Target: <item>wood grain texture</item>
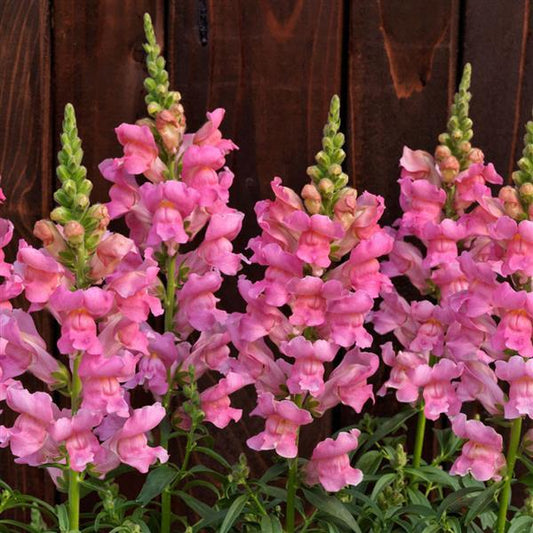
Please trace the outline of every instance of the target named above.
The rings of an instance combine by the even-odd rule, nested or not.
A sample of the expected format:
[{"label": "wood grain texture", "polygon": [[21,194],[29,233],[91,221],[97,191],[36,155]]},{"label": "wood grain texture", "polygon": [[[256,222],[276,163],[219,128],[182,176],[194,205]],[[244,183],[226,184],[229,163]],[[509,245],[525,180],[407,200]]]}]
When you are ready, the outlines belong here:
[{"label": "wood grain texture", "polygon": [[144,41],[143,13],[150,12],[160,42],[164,43],[164,0],[91,0],[84,2],[72,0],[54,0],[53,78],[54,90],[54,139],[56,152],[65,103],[71,102],[76,110],[79,129],[85,151],[84,163],[94,184],[93,201],[107,201],[108,183],[101,177],[97,167],[102,160],[109,157],[119,157],[121,149],[113,130],[122,122],[132,123],[146,114],[145,110],[143,81],[145,77],[144,56],[142,45]]},{"label": "wood grain texture", "polygon": [[[314,0],[268,1],[218,1],[171,0],[169,4],[168,57],[174,87],[181,91],[190,129],[198,128],[205,118],[205,111],[225,106],[227,113],[222,129],[225,136],[232,138],[240,148],[228,161],[236,176],[231,203],[247,215],[237,246],[242,250],[250,237],[257,232],[252,209],[256,201],[271,195],[269,181],[278,174],[287,185],[299,190],[308,179],[305,172],[320,148],[322,128],[326,119],[330,97],[341,90],[343,2]],[[264,421],[245,416],[240,424],[220,435],[219,445],[236,460],[246,439],[261,430]],[[328,431],[330,420],[326,417],[310,431],[305,431],[302,437],[304,453],[309,453],[317,439]],[[236,396],[235,404],[247,413],[255,406],[254,392],[244,391]],[[253,454],[254,467],[259,470],[264,464],[264,455]],[[238,295],[231,303],[240,302]]]},{"label": "wood grain texture", "polygon": [[502,0],[466,0],[464,23],[464,59],[473,64],[471,115],[474,122],[474,143],[484,150],[487,160],[493,162],[501,175],[508,179],[522,149],[523,123],[530,118],[533,101],[533,67],[532,63],[533,43],[529,34],[530,20],[530,0],[517,0],[513,2]]},{"label": "wood grain texture", "polygon": [[384,196],[387,208],[385,220],[391,223],[398,214],[398,187],[396,181],[399,176],[398,165],[403,145],[433,152],[438,134],[445,129],[448,104],[455,90],[459,13],[458,0],[411,0],[405,3],[393,0],[369,0],[362,2],[350,2],[349,65],[347,83],[349,98],[349,127],[351,174],[356,186]]},{"label": "wood grain texture", "polygon": [[[0,216],[10,218],[15,225],[16,233],[7,255],[13,257],[16,243],[20,236],[32,242],[32,225],[49,210],[51,195],[50,33],[50,15],[47,1],[29,0],[24,2],[0,2],[0,110],[0,173],[2,177],[2,187],[9,200],[0,208]],[[12,454],[7,449],[0,451],[0,477],[14,488],[23,492],[35,494],[49,501],[54,502],[55,489],[48,475],[44,470],[14,464]],[[38,316],[36,320],[37,326],[44,338],[50,340],[50,323],[46,318]],[[6,411],[1,423],[10,428],[15,415]],[[36,380],[29,379],[25,382],[31,390],[35,390]]]}]

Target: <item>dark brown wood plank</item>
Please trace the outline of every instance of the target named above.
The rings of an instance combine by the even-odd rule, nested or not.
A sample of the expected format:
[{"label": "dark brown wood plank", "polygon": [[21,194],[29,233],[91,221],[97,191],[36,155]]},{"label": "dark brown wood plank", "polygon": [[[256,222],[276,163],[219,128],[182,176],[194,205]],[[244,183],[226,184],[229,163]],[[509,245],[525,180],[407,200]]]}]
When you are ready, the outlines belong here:
[{"label": "dark brown wood plank", "polygon": [[466,0],[464,26],[464,59],[473,64],[471,116],[474,122],[474,142],[484,150],[487,160],[493,162],[502,176],[509,177],[522,147],[523,123],[530,118],[533,101],[533,83],[531,79],[533,74],[532,55],[533,42],[529,34],[530,14],[530,0],[518,0],[511,2],[504,0]]},{"label": "dark brown wood plank", "polygon": [[[9,250],[12,258],[18,236],[33,242],[32,233],[33,224],[47,213],[50,206],[51,192],[50,79],[50,15],[47,2],[39,0],[28,0],[24,2],[0,2],[0,31],[1,35],[0,60],[0,171],[2,177],[2,186],[8,199],[5,205],[0,208],[0,216],[10,218],[16,226],[16,236]],[[36,495],[53,503],[55,489],[46,471],[14,464],[14,459],[9,450],[0,451],[0,477],[14,488],[26,493]],[[36,321],[43,337],[50,341],[49,321],[40,316]],[[1,422],[10,427],[15,417],[6,409]],[[36,380],[28,380],[30,390],[35,390]]]},{"label": "dark brown wood plank", "polygon": [[383,195],[388,208],[384,219],[390,222],[397,216],[399,189],[395,180],[399,177],[398,165],[403,145],[433,152],[439,134],[445,129],[448,105],[455,89],[459,12],[457,0],[413,0],[406,2],[391,0],[367,0],[363,2],[351,2],[348,86],[350,103],[349,116],[350,159],[352,177],[358,188]]},{"label": "dark brown wood plank", "polygon": [[57,147],[65,103],[71,102],[76,110],[80,135],[85,153],[84,162],[88,169],[88,176],[95,182],[93,201],[107,201],[108,184],[99,174],[97,166],[105,158],[119,156],[121,150],[113,129],[123,122],[131,123],[145,115],[143,81],[145,77],[143,44],[144,40],[143,15],[146,11],[151,14],[160,43],[164,43],[164,0],[93,0],[82,2],[71,0],[54,0],[54,60],[53,69],[55,124],[54,141]]},{"label": "dark brown wood plank", "polygon": [[[238,245],[243,249],[250,237],[257,231],[254,221],[253,205],[258,199],[270,196],[269,181],[278,174],[286,184],[298,190],[307,182],[306,167],[314,162],[314,155],[320,148],[322,128],[326,119],[330,97],[341,90],[343,4],[340,0],[242,1],[237,0],[223,1],[169,0],[168,58],[173,86],[182,93],[190,131],[198,128],[204,120],[206,110],[225,106],[227,113],[222,129],[226,136],[233,139],[240,148],[228,161],[236,176],[231,203],[247,215]],[[260,430],[262,421],[245,415],[242,422],[229,431],[225,430],[219,441],[219,447],[236,459],[246,439]],[[310,451],[320,436],[329,432],[330,418],[325,416],[311,439],[307,431],[302,438],[306,454]],[[235,402],[248,413],[256,405],[253,393],[241,393]],[[264,458],[260,453],[250,456],[256,468],[262,468]]]}]

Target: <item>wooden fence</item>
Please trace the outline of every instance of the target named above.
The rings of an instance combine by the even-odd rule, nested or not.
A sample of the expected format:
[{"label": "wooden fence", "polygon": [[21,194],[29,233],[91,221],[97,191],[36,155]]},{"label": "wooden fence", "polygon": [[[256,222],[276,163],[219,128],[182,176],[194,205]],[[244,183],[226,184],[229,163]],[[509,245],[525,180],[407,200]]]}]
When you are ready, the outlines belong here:
[{"label": "wooden fence", "polygon": [[[386,221],[391,222],[398,213],[398,162],[403,145],[433,151],[437,136],[445,127],[447,111],[464,61],[473,62],[472,107],[476,143],[504,176],[508,176],[520,151],[524,121],[530,116],[533,99],[533,41],[529,28],[531,17],[529,0],[75,0],[0,0],[0,169],[2,185],[9,199],[1,215],[11,217],[24,238],[31,239],[32,224],[50,210],[55,183],[54,168],[64,103],[74,103],[85,151],[85,162],[95,186],[94,199],[105,202],[108,186],[98,173],[97,164],[106,157],[118,156],[120,151],[112,129],[122,122],[132,122],[144,114],[142,81],[144,77],[142,14],[151,12],[160,42],[164,45],[173,87],[181,91],[191,130],[202,124],[206,110],[221,106],[228,110],[222,131],[241,147],[229,162],[236,175],[232,204],[249,215],[239,242],[242,247],[254,231],[253,204],[269,194],[269,181],[277,174],[289,185],[299,189],[306,180],[305,170],[320,146],[321,131],[331,94],[338,93],[342,99],[343,128],[347,135],[347,168],[355,186],[383,195],[389,208]],[[0,476],[18,488],[53,500],[57,496],[46,474],[36,469],[15,468],[7,451],[0,456]],[[245,422],[224,438],[236,450],[243,435],[250,431]],[[48,341],[55,336],[45,319],[39,325]]]}]

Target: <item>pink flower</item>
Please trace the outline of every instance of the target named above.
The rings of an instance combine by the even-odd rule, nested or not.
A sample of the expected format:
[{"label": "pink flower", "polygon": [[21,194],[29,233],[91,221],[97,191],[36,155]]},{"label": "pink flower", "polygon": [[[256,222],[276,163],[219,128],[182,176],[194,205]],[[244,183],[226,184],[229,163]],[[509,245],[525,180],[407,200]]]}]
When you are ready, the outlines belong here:
[{"label": "pink flower", "polygon": [[165,463],[168,459],[168,454],[166,450],[160,446],[156,447],[149,447],[146,433],[157,426],[165,416],[165,410],[159,402],[153,405],[147,406],[133,411],[131,417],[126,420],[122,428],[103,444],[117,455],[120,461],[133,467],[143,473],[147,473],[150,466],[157,460]]},{"label": "pink flower", "polygon": [[490,366],[483,362],[475,360],[476,361],[465,361],[464,368],[460,382],[457,388],[457,394],[461,402],[479,401],[487,411],[493,415],[497,415],[501,413],[502,407],[505,403],[503,390],[498,386],[498,380],[495,373]]},{"label": "pink flower", "polygon": [[427,290],[427,281],[429,280],[431,273],[428,267],[423,266],[423,260],[421,252],[412,244],[399,240],[395,240],[392,250],[389,255],[389,261],[382,263],[381,269],[384,274],[393,277],[404,275],[408,277],[412,284],[423,293]]},{"label": "pink flower", "polygon": [[456,259],[458,254],[457,242],[466,236],[465,228],[454,221],[450,219],[445,219],[438,224],[427,222],[421,229],[419,234],[421,238],[427,245],[427,253],[422,265],[428,267],[438,266],[440,264],[447,263]]},{"label": "pink flower", "polygon": [[391,388],[396,389],[396,397],[399,402],[406,403],[412,403],[418,400],[419,396],[419,386],[414,383],[415,372],[418,367],[427,365],[428,361],[428,357],[421,354],[405,351],[400,351],[396,355],[393,349],[391,342],[382,345],[382,359],[388,366],[392,367],[389,379],[386,381],[378,392],[378,395],[382,396],[386,394],[386,389]]},{"label": "pink flower", "polygon": [[222,283],[222,279],[219,273],[212,271],[201,276],[195,273],[191,273],[181,289],[178,293],[178,312],[176,316],[176,326],[178,331],[183,335],[187,335],[194,329],[200,331],[205,331],[211,329],[216,323],[220,323],[224,321],[226,317],[226,313],[216,308],[218,300],[213,293],[219,289]]},{"label": "pink flower", "polygon": [[372,342],[372,337],[363,327],[364,321],[366,316],[372,308],[373,304],[373,300],[364,290],[360,290],[353,293],[348,293],[337,298],[328,301],[326,317],[326,323],[323,328],[327,331],[331,340],[337,344],[344,347],[349,347],[355,344],[362,349],[370,346]]},{"label": "pink flower", "polygon": [[9,440],[12,453],[18,458],[15,462],[35,466],[54,460],[58,453],[57,448],[50,436],[49,432],[58,410],[49,394],[41,392],[31,393],[24,389],[17,386],[8,387],[6,398],[8,406],[19,415],[15,421],[14,425],[9,431]]},{"label": "pink flower", "polygon": [[207,145],[215,146],[225,154],[226,154],[230,151],[238,148],[231,140],[223,139],[219,128],[225,114],[225,110],[222,108],[218,108],[213,111],[206,114],[208,120],[194,135],[192,142],[196,145],[202,146]]},{"label": "pink flower", "polygon": [[295,362],[291,369],[290,377],[287,381],[287,385],[291,394],[300,394],[308,391],[314,397],[319,396],[324,390],[324,363],[329,362],[333,360],[338,350],[338,346],[321,339],[312,342],[299,335],[288,342],[283,342],[280,347],[282,352],[286,355],[295,359]]},{"label": "pink flower", "polygon": [[512,356],[508,361],[496,361],[496,376],[510,383],[509,396],[509,400],[504,406],[505,418],[512,419],[518,418],[523,415],[527,415],[533,419],[533,359],[525,361],[522,356]]},{"label": "pink flower", "polygon": [[223,374],[227,374],[231,367],[231,362],[229,356],[230,350],[228,346],[230,339],[230,334],[224,326],[220,325],[216,325],[212,330],[201,332],[199,338],[190,349],[182,363],[182,368],[189,368],[190,365],[194,366],[196,379],[198,379],[208,370],[215,370]]},{"label": "pink flower", "polygon": [[492,163],[486,166],[481,163],[474,163],[466,170],[457,175],[454,182],[456,188],[454,197],[455,207],[456,210],[463,210],[470,206],[473,202],[478,200],[481,196],[490,195],[490,190],[485,183],[499,184],[503,184],[503,178],[497,174]]},{"label": "pink flower", "polygon": [[309,412],[296,406],[292,401],[286,400],[279,401],[275,400],[273,394],[267,392],[259,395],[257,407],[249,414],[253,415],[260,416],[266,419],[265,430],[257,435],[248,439],[247,443],[250,448],[258,451],[265,450],[275,449],[278,455],[287,458],[292,458],[296,457],[298,453],[296,440],[299,427],[310,423],[314,420]]},{"label": "pink flower", "polygon": [[450,380],[457,378],[462,374],[463,368],[462,363],[457,364],[448,359],[441,359],[437,364],[432,367],[426,364],[417,366],[414,370],[413,377],[413,384],[423,388],[424,408],[424,412],[427,418],[431,420],[436,420],[442,412],[450,416],[456,415],[459,411],[461,407],[461,402],[458,397],[456,391],[456,384]]},{"label": "pink flower", "polygon": [[492,345],[495,349],[503,351],[507,348],[518,351],[522,356],[529,357],[533,357],[533,345],[531,339],[533,332],[533,294],[522,291],[516,291],[507,283],[503,283],[498,287],[493,296],[494,305],[498,307],[501,319],[497,327],[495,335],[491,339]]},{"label": "pink flower", "polygon": [[336,280],[331,280],[324,283],[320,278],[312,276],[306,276],[300,279],[295,278],[289,283],[288,287],[292,295],[290,302],[292,313],[289,319],[292,325],[303,326],[317,326],[323,324],[325,320],[327,302],[329,298],[339,296],[342,292],[342,286],[340,282]]},{"label": "pink flower", "polygon": [[524,220],[516,226],[516,232],[510,240],[508,241],[501,272],[505,275],[510,275],[519,272],[528,277],[533,276],[533,221],[528,220]]},{"label": "pink flower", "polygon": [[68,463],[71,469],[78,472],[82,472],[86,469],[87,465],[94,462],[96,456],[99,452],[101,447],[99,441],[93,433],[92,428],[99,424],[102,418],[100,414],[89,411],[85,409],[82,409],[73,416],[65,416],[58,418],[50,429],[50,434],[56,442],[60,443],[64,442],[68,453]]},{"label": "pink flower", "polygon": [[0,276],[8,277],[11,273],[11,266],[5,262],[5,255],[3,249],[11,241],[13,234],[13,225],[10,221],[6,219],[0,218]]},{"label": "pink flower", "polygon": [[137,360],[131,353],[125,351],[120,355],[115,355],[108,357],[102,355],[94,356],[84,353],[79,370],[79,374],[82,380],[82,407],[103,414],[116,414],[121,417],[129,417],[129,405],[125,395],[125,389],[119,384],[133,378]]},{"label": "pink flower", "polygon": [[318,443],[313,451],[311,459],[306,466],[306,481],[310,486],[320,482],[326,491],[332,492],[336,492],[348,485],[356,485],[360,483],[363,476],[361,470],[350,467],[350,459],[348,453],[356,449],[358,445],[358,437],[361,433],[356,429],[350,430],[352,431],[339,433],[336,439],[328,438]]},{"label": "pink flower", "polygon": [[242,409],[236,409],[231,407],[231,402],[229,395],[252,382],[236,372],[229,372],[227,376],[223,378],[215,385],[203,391],[200,396],[202,410],[205,414],[205,420],[212,423],[219,428],[225,428],[232,420],[238,422],[242,415]]},{"label": "pink flower", "polygon": [[217,213],[213,214],[206,231],[204,239],[197,250],[198,255],[203,258],[209,266],[217,268],[223,273],[229,275],[235,275],[240,268],[241,259],[239,254],[232,253],[233,248],[231,241],[237,236],[241,229],[244,214],[233,210],[222,213]]},{"label": "pink flower", "polygon": [[134,176],[125,171],[123,159],[106,159],[100,163],[98,167],[103,177],[107,180],[113,183],[109,191],[109,195],[112,200],[105,205],[112,220],[130,212],[136,205],[139,201],[139,186]]},{"label": "pink flower", "polygon": [[372,385],[367,383],[367,379],[375,373],[379,365],[379,359],[374,353],[362,352],[358,349],[353,349],[346,353],[341,363],[331,373],[323,391],[318,398],[320,403],[317,409],[318,412],[322,413],[335,406],[340,402],[344,405],[349,405],[355,412],[360,413],[364,405],[369,399],[374,400],[373,390]]},{"label": "pink flower", "polygon": [[400,160],[401,174],[401,178],[409,178],[412,180],[426,180],[433,184],[433,185],[440,186],[441,182],[441,178],[437,170],[437,167],[434,158],[427,152],[420,150],[412,150],[406,146],[404,146],[402,156]]},{"label": "pink flower", "polygon": [[468,440],[463,446],[461,455],[454,463],[450,470],[450,474],[463,476],[469,473],[478,481],[487,481],[491,479],[497,481],[501,480],[500,470],[506,466],[506,460],[502,453],[503,439],[494,429],[477,420],[467,420],[465,415],[461,413],[453,418],[452,425],[453,432],[459,437]]},{"label": "pink flower", "polygon": [[188,242],[189,236],[185,230],[184,219],[189,216],[197,205],[200,197],[196,190],[179,181],[171,180],[157,184],[146,183],[140,187],[140,193],[144,204],[151,215],[151,225],[148,230],[146,240],[148,246],[156,247],[164,243],[173,255],[181,244]]},{"label": "pink flower", "polygon": [[11,311],[0,311],[0,368],[2,372],[2,381],[21,375],[27,370],[33,374],[42,381],[50,385],[57,384],[57,377],[53,374],[60,371],[60,367],[58,361],[46,351],[46,342],[40,336],[30,315],[19,309]]},{"label": "pink flower", "polygon": [[446,198],[446,194],[444,190],[425,180],[412,181],[408,178],[403,178],[399,180],[401,188],[400,204],[404,212],[401,223],[401,234],[407,232],[413,234],[418,235],[423,226],[428,222],[439,223],[441,218],[442,209],[445,203]]},{"label": "pink flower", "polygon": [[61,285],[65,277],[65,268],[46,252],[34,248],[21,241],[17,255],[17,260],[14,265],[14,272],[22,278],[27,300],[37,305],[33,307],[37,310],[47,303],[55,289]]},{"label": "pink flower", "polygon": [[277,306],[281,306],[288,302],[289,296],[287,285],[293,278],[302,278],[303,262],[291,253],[283,251],[279,245],[275,243],[271,243],[255,249],[252,260],[262,265],[267,266],[264,277],[264,280],[256,283],[264,295],[265,301],[268,305]]},{"label": "pink flower", "polygon": [[123,162],[125,170],[130,174],[143,174],[151,181],[155,183],[163,180],[163,171],[166,167],[158,157],[159,151],[149,127],[144,125],[140,126],[123,123],[115,129],[119,141],[124,148],[124,153]]},{"label": "pink flower", "polygon": [[101,240],[96,249],[96,253],[92,256],[90,276],[96,280],[100,279],[112,273],[124,257],[133,250],[135,246],[132,240],[125,237],[118,233],[111,233]]},{"label": "pink flower", "polygon": [[97,337],[97,331],[95,319],[104,316],[110,311],[113,304],[113,294],[96,287],[92,287],[85,290],[77,290],[72,292],[61,286],[51,296],[49,304],[51,310],[59,319],[61,323],[61,336],[58,342],[58,347],[63,354],[72,354],[78,350],[97,355],[101,350],[101,344]]},{"label": "pink flower", "polygon": [[326,216],[317,214],[310,216],[302,211],[296,211],[285,219],[287,227],[301,233],[298,242],[296,252],[296,256],[307,263],[317,267],[328,267],[331,263],[329,258],[332,240],[340,239],[344,233],[340,224],[334,222]]}]

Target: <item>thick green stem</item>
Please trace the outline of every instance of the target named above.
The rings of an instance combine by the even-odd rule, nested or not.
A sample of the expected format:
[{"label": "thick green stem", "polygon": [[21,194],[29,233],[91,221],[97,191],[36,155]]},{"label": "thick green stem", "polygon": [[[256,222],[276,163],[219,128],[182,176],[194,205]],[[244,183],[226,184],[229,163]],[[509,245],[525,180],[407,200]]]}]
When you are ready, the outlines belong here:
[{"label": "thick green stem", "polygon": [[507,464],[504,480],[504,484],[500,496],[500,503],[498,515],[497,527],[496,529],[497,533],[504,533],[506,528],[507,518],[507,513],[511,497],[511,484],[513,479],[514,469],[517,457],[517,454],[520,442],[522,425],[522,417],[514,419],[512,423],[507,456],[506,460]]},{"label": "thick green stem", "polygon": [[287,484],[287,494],[286,517],[286,533],[294,533],[295,529],[295,501],[297,485],[296,487],[298,464],[298,458],[289,459],[289,472]]},{"label": "thick green stem", "polygon": [[424,412],[424,406],[423,402],[421,402],[418,415],[416,433],[413,456],[413,468],[419,468],[421,464],[421,459],[424,441],[425,434],[426,418]]},{"label": "thick green stem", "polygon": [[[74,532],[79,532],[80,502],[80,488],[79,484],[80,478],[79,473],[69,468],[68,506],[69,510],[69,531]],[[71,402],[71,411],[73,416],[76,413],[79,407],[82,386],[79,374],[79,368],[82,357],[82,353],[78,352],[75,357],[73,363],[70,394]]]},{"label": "thick green stem", "polygon": [[69,487],[68,492],[69,514],[69,530],[71,533],[75,533],[79,532],[80,501],[79,478],[79,473],[69,469]]},{"label": "thick green stem", "polygon": [[[167,257],[166,270],[166,291],[164,303],[165,314],[164,315],[164,323],[165,331],[173,331],[174,327],[175,298],[176,290],[176,262],[177,254]],[[167,392],[164,398],[164,406],[167,412],[161,426],[161,446],[168,450],[168,445],[170,429],[169,415],[168,410],[170,405],[172,381],[172,377],[169,372],[167,376],[168,386]],[[171,494],[169,490],[164,490],[161,495],[161,524],[160,533],[170,533],[171,529]]]}]

